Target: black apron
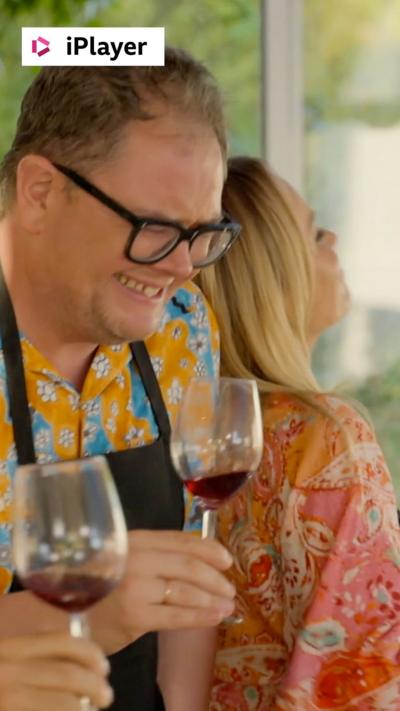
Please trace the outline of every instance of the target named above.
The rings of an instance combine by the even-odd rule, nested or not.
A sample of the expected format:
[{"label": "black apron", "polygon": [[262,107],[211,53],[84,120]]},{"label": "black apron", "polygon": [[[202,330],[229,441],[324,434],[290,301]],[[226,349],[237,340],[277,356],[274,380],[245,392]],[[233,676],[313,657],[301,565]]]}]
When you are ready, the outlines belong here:
[{"label": "black apron", "polygon": [[[159,439],[151,444],[133,449],[105,454],[113,475],[122,504],[128,529],[179,529],[183,526],[184,512],[182,487],[174,471],[169,452],[170,424],[161,393],[145,344],[139,341],[131,345],[133,357],[147,395],[160,433]],[[110,657],[111,667],[110,680],[115,696],[111,711],[164,711],[164,704],[156,682],[157,666],[157,634],[152,632]],[[6,371],[10,410],[19,465],[36,463],[20,341],[14,311],[0,266],[0,331]],[[24,589],[15,576],[10,592],[17,592]]]}]

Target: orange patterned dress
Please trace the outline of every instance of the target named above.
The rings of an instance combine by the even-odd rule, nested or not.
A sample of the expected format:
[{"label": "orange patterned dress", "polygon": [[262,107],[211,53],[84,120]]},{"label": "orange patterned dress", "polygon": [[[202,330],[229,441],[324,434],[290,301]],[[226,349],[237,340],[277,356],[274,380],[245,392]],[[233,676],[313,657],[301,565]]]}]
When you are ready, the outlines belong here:
[{"label": "orange patterned dress", "polygon": [[244,622],[220,626],[217,658],[210,711],[398,711],[400,707],[400,537],[393,486],[384,458],[369,425],[352,407],[337,398],[320,396],[320,403],[332,412],[333,418],[312,409],[291,396],[278,394],[268,397],[264,404],[265,443],[262,464],[247,488],[221,510],[219,526],[221,540],[233,551],[235,558],[233,573],[238,593],[238,607]]}]

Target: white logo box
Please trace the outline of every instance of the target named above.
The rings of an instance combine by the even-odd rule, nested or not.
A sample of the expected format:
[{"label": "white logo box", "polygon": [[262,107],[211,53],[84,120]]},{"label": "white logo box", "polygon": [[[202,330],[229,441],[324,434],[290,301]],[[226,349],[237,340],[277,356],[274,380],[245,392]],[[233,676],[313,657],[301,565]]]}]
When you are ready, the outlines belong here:
[{"label": "white logo box", "polygon": [[163,66],[165,53],[165,32],[163,27],[101,27],[22,27],[22,66]]}]

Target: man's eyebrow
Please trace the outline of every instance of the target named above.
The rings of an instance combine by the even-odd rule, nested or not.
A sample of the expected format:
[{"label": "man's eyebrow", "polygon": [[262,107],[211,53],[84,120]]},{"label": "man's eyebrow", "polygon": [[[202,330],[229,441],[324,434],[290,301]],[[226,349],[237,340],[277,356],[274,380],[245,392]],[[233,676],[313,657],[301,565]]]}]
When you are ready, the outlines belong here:
[{"label": "man's eyebrow", "polygon": [[[134,212],[139,216],[145,218],[149,220],[153,220],[170,223],[179,224],[185,227],[184,221],[178,218],[172,218],[159,211],[155,211],[141,210],[143,211],[138,210]],[[206,220],[204,220],[192,224],[187,227],[189,229],[196,226],[206,224],[217,224],[221,222],[224,218],[224,214],[220,212],[218,215],[212,217]]]}]

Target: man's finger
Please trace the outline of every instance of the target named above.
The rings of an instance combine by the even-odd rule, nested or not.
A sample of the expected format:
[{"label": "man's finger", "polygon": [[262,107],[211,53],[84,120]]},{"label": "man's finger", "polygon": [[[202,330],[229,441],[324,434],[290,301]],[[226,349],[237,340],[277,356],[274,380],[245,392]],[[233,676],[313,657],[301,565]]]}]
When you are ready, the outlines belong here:
[{"label": "man's finger", "polygon": [[97,645],[89,640],[76,639],[65,633],[49,633],[39,635],[9,639],[0,641],[0,660],[12,662],[49,658],[70,661],[91,668],[97,672],[105,674],[109,669],[109,664]]},{"label": "man's finger", "polygon": [[124,585],[134,587],[141,584],[140,577],[142,570],[146,577],[162,578],[187,582],[200,589],[218,596],[232,599],[236,593],[234,587],[223,574],[204,561],[185,552],[155,551],[138,551],[134,557],[130,560],[125,578]]},{"label": "man's finger", "polygon": [[130,554],[134,555],[135,551],[141,551],[153,550],[161,552],[172,552],[181,553],[198,558],[221,570],[227,570],[232,564],[232,556],[223,545],[216,540],[210,539],[201,539],[189,532],[175,531],[155,531],[139,530],[129,532]]}]

